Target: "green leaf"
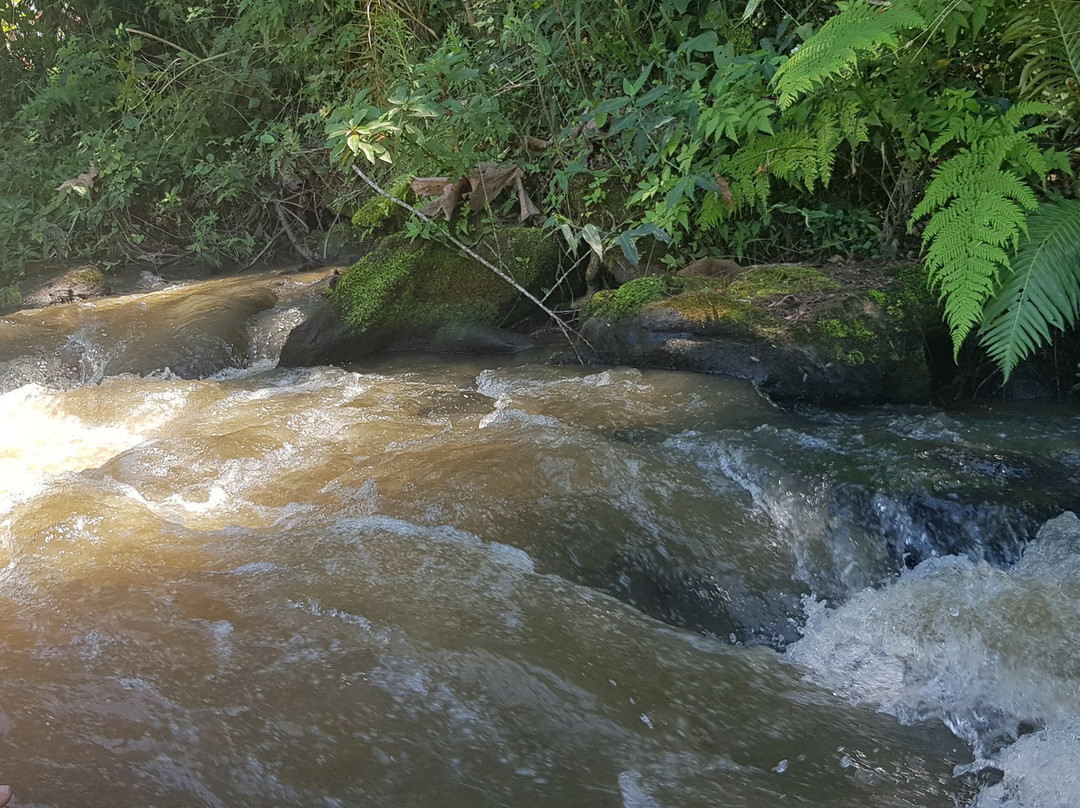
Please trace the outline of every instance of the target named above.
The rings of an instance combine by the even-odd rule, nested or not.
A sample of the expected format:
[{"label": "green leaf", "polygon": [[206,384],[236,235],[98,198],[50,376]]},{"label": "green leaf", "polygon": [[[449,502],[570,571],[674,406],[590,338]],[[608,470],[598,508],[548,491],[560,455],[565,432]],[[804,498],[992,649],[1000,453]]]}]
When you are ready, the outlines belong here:
[{"label": "green leaf", "polygon": [[747,21],[754,13],[760,5],[761,0],[749,0],[742,16],[742,21]]},{"label": "green leaf", "polygon": [[1011,262],[1012,270],[1005,278],[1001,290],[984,312],[980,340],[1007,380],[1018,363],[1052,339],[1052,330],[1062,331],[1075,325],[1080,307],[1080,201],[1069,200],[1042,205],[1027,218],[1028,234]]},{"label": "green leaf", "polygon": [[719,193],[723,190],[719,184],[711,173],[706,172],[698,174],[694,178],[694,182],[696,186],[704,190]]},{"label": "green leaf", "polygon": [[606,115],[619,110],[631,103],[631,98],[624,96],[608,99],[600,103],[592,110],[592,115],[597,116]]},{"label": "green leaf", "polygon": [[642,96],[636,102],[637,108],[643,108],[649,105],[667,93],[672,88],[668,85],[660,85],[651,89]]},{"label": "green leaf", "polygon": [[632,236],[630,231],[623,231],[619,236],[618,243],[625,258],[632,266],[637,267],[640,262],[640,257]]},{"label": "green leaf", "polygon": [[651,236],[664,243],[670,243],[671,239],[670,235],[664,230],[654,223],[649,222],[638,226],[628,231],[632,238],[637,238],[647,236]]},{"label": "green leaf", "polygon": [[572,253],[577,251],[580,241],[579,237],[568,223],[561,223],[559,229],[567,243],[569,248]]},{"label": "green leaf", "polygon": [[581,236],[595,253],[602,259],[604,251],[602,239],[600,232],[594,224],[588,223],[582,229]]},{"label": "green leaf", "polygon": [[[643,69],[637,80],[631,84],[624,79],[624,94],[631,97],[637,94],[645,84],[655,64],[650,61]],[[628,84],[630,89],[625,89]]]},{"label": "green leaf", "polygon": [[718,39],[716,31],[707,31],[682,43],[679,47],[677,52],[692,51],[690,52],[712,53],[718,45]]}]

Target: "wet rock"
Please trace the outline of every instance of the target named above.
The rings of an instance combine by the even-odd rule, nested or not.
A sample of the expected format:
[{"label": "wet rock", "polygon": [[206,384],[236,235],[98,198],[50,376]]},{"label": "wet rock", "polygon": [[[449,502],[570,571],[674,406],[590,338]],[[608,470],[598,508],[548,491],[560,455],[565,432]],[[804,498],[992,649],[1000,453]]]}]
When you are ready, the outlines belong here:
[{"label": "wet rock", "polygon": [[92,265],[85,265],[61,271],[43,279],[39,278],[33,279],[23,291],[22,304],[23,308],[41,308],[83,300],[93,299],[110,294],[109,284],[101,270]]},{"label": "wet rock", "polygon": [[300,367],[324,364],[341,364],[371,356],[386,350],[429,350],[441,353],[471,355],[512,354],[534,347],[533,341],[526,336],[492,326],[473,323],[446,324],[433,334],[424,334],[411,337],[405,334],[395,336],[385,331],[359,332],[347,323],[341,310],[328,301],[322,301],[304,321],[290,332],[280,352],[279,367]]},{"label": "wet rock", "polygon": [[282,347],[278,363],[279,367],[303,367],[316,365],[345,363],[374,353],[386,343],[359,333],[345,322],[344,315],[340,309],[324,299],[308,316],[305,321],[290,331]]},{"label": "wet rock", "polygon": [[535,345],[527,336],[513,333],[497,327],[474,323],[452,323],[442,327],[432,336],[431,347],[438,352],[471,355],[500,354],[513,354],[530,348]]},{"label": "wet rock", "polygon": [[[330,293],[330,301],[288,336],[279,362],[284,366],[350,362],[388,349],[429,349],[457,353],[510,353],[530,347],[531,342],[495,327],[503,322],[536,323],[537,308],[519,294],[518,290],[481,263],[446,246],[426,241],[413,242],[401,235],[393,235],[380,240],[372,251],[342,275]],[[540,295],[558,283],[562,252],[557,243],[535,228],[511,227],[501,229],[498,236],[476,247],[479,254],[501,255],[508,274],[533,294]]]},{"label": "wet rock", "polygon": [[816,270],[799,267],[758,267],[733,277],[655,276],[635,280],[614,291],[597,293],[584,312],[587,320],[581,331],[603,362],[696,371],[748,379],[777,402],[840,405],[927,402],[931,395],[931,379],[925,352],[924,328],[940,327],[934,311],[912,298],[898,281],[890,290],[854,290]]},{"label": "wet rock", "polygon": [[[426,330],[432,333],[447,324],[477,323],[496,326],[510,318],[534,315],[536,307],[522,299],[517,289],[484,265],[454,248],[429,241],[412,241],[398,233],[381,240],[370,253],[349,268],[334,291],[333,300],[345,312],[345,319],[357,332],[391,331],[409,339]],[[536,228],[508,227],[475,247],[476,254],[492,256],[518,284],[536,295],[557,285],[562,252],[557,242]]]},{"label": "wet rock", "polygon": [[807,589],[792,580],[790,592],[775,590],[755,591],[736,575],[708,571],[704,565],[674,563],[654,551],[631,551],[618,553],[605,577],[591,583],[648,615],[668,624],[715,636],[732,644],[762,645],[781,650],[800,637],[799,629],[805,620],[800,596],[808,594]]}]

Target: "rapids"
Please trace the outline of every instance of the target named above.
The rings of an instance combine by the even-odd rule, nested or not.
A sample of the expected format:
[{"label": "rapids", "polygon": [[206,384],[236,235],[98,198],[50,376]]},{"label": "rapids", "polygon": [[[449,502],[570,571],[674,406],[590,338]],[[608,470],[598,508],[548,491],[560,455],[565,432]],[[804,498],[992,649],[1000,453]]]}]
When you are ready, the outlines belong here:
[{"label": "rapids", "polygon": [[404,355],[347,368],[275,369],[273,359],[318,296],[315,274],[215,280],[0,318],[0,781],[13,783],[17,806],[665,806],[956,806],[1046,808],[1080,804],[1080,646],[1080,548],[1059,520],[1033,541],[1042,521],[1080,505],[1080,419],[1072,413],[911,409],[782,412],[738,381],[662,371],[546,365],[542,353],[487,360]]}]

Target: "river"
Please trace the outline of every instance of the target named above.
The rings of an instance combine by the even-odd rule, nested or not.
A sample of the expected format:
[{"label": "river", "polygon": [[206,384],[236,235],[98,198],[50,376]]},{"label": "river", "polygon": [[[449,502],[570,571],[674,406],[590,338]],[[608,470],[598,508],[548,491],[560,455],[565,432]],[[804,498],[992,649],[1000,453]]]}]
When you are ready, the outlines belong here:
[{"label": "river", "polygon": [[832,411],[779,409],[737,380],[661,371],[548,365],[542,352],[490,358],[402,355],[351,367],[274,368],[284,336],[315,305],[317,275],[266,275],[207,281],[0,318],[0,781],[13,784],[17,806],[553,806],[603,808],[955,806],[1053,808],[1080,805],[1080,551],[1067,539],[1033,538],[1043,520],[1080,507],[1080,418],[1070,412],[996,407],[954,413],[927,408]]}]

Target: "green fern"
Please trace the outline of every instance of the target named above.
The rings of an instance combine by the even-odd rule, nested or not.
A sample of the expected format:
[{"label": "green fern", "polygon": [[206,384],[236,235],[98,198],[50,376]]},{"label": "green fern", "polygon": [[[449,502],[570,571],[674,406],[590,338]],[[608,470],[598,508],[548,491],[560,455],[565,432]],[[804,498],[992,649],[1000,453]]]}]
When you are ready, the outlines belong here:
[{"label": "green fern", "polygon": [[1007,381],[1017,364],[1039,347],[1051,341],[1051,328],[1062,331],[1076,324],[1080,302],[1080,202],[1072,200],[1042,206],[1027,218],[1027,236],[1012,261],[1012,272],[1006,276],[1000,294],[986,307],[980,341],[999,366]]},{"label": "green fern", "polygon": [[736,211],[766,206],[771,192],[771,178],[776,177],[796,187],[800,186],[810,191],[818,184],[827,185],[831,175],[837,137],[830,138],[828,149],[823,149],[818,129],[800,127],[781,131],[771,136],[758,138],[746,146],[720,158],[714,165],[714,173],[725,180],[727,194],[709,193],[703,201],[697,216],[697,226],[709,231]]},{"label": "green fern", "polygon": [[1002,38],[1004,44],[1017,46],[1008,59],[1023,62],[1020,80],[1022,98],[1053,100],[1070,118],[1080,117],[1080,4],[1072,0],[1034,0],[1019,5]]},{"label": "green fern", "polygon": [[841,9],[840,13],[832,17],[791,56],[775,73],[772,82],[778,92],[780,109],[787,109],[800,96],[808,93],[829,79],[854,69],[860,57],[874,57],[886,49],[895,50],[901,46],[900,32],[926,26],[923,16],[904,0],[898,0],[886,6],[873,6],[866,0],[852,0],[846,3],[838,3]]},{"label": "green fern", "polygon": [[984,304],[995,292],[1000,274],[1009,268],[1009,252],[1018,248],[1022,232],[1026,232],[1025,211],[1034,210],[1038,204],[1033,192],[1016,174],[1001,168],[1001,160],[990,158],[984,152],[965,150],[936,169],[925,196],[912,213],[912,222],[932,213],[923,235],[929,286],[938,292],[945,309],[945,319],[950,328],[955,356],[970,330],[981,320]]},{"label": "green fern", "polygon": [[696,222],[701,229],[710,230],[739,210],[767,206],[771,190],[771,179],[775,177],[789,185],[812,193],[817,186],[827,187],[832,177],[838,148],[845,140],[852,149],[868,139],[866,122],[856,104],[849,100],[828,99],[818,105],[810,125],[794,126],[780,131],[770,136],[759,136],[744,147],[716,161],[713,173],[724,178],[727,190],[726,194],[710,193],[704,198]]},{"label": "green fern", "polygon": [[1038,208],[1037,198],[1025,179],[1045,180],[1052,167],[1061,167],[1060,155],[1041,151],[1033,138],[1047,129],[1043,125],[1020,129],[1029,116],[1048,113],[1051,109],[1047,104],[1018,103],[1001,115],[962,114],[952,118],[942,135],[930,146],[932,156],[949,145],[961,147],[959,153],[937,167],[923,198],[912,213],[911,222],[931,216],[922,237],[930,287],[939,293],[956,355],[968,333],[983,319],[983,308],[999,287],[1000,278],[1010,270],[1009,254],[1018,249],[1022,235],[1027,234],[1026,213]]},{"label": "green fern", "polygon": [[1001,160],[1008,160],[1023,170],[1044,177],[1051,170],[1047,157],[1032,140],[1034,136],[1043,134],[1050,126],[1044,124],[1024,127],[1025,122],[1031,117],[1051,115],[1055,110],[1053,106],[1039,102],[1022,102],[1013,105],[1002,115],[978,115],[970,113],[960,114],[950,117],[943,132],[931,143],[930,156],[936,155],[946,146],[950,144],[977,146],[980,151]]}]

